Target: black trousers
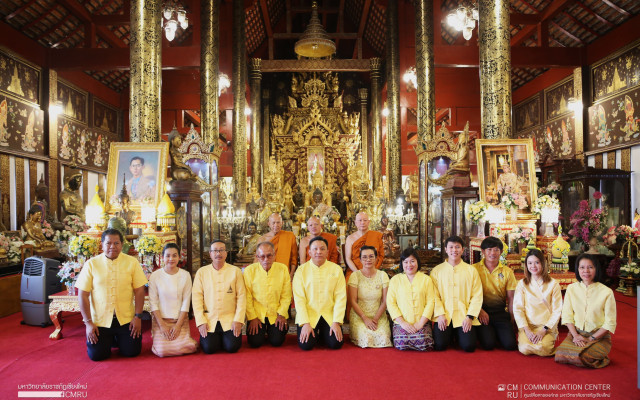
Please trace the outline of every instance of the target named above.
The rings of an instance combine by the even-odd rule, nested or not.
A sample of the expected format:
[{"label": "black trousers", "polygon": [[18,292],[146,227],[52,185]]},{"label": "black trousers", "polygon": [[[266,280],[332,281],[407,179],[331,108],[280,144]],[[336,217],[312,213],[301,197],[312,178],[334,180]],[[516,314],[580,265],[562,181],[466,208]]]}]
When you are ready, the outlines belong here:
[{"label": "black trousers", "polygon": [[132,338],[129,330],[130,324],[120,325],[115,315],[110,328],[98,327],[99,333],[97,343],[93,344],[87,341],[87,352],[90,359],[94,361],[100,361],[109,358],[111,354],[111,349],[114,344],[114,338],[121,355],[128,357],[134,357],[139,355],[141,351],[142,335],[136,338]]},{"label": "black trousers", "polygon": [[505,350],[517,350],[517,342],[514,331],[509,312],[503,310],[491,311],[486,311],[489,316],[489,324],[485,325],[483,324],[477,327],[477,333],[481,347],[486,350],[491,350],[495,348],[498,341]]},{"label": "black trousers", "polygon": [[242,334],[237,337],[233,334],[233,330],[224,331],[219,321],[216,325],[214,332],[208,332],[207,336],[205,337],[200,336],[200,344],[204,353],[211,354],[219,352],[223,349],[228,353],[235,353],[240,349],[242,341]]},{"label": "black trousers", "polygon": [[[299,347],[303,350],[311,350],[319,343],[323,343],[327,347],[331,349],[340,349],[344,342],[344,335],[342,341],[337,340],[334,334],[330,334],[330,327],[326,321],[321,317],[316,326],[313,330],[315,334],[315,337],[310,334],[306,343],[300,343],[300,336],[302,327],[298,326],[297,330],[298,342]],[[339,329],[342,331],[341,326]]]},{"label": "black trousers", "polygon": [[444,331],[439,329],[437,321],[433,324],[434,351],[445,351],[452,341],[453,332],[455,331],[458,343],[461,349],[467,352],[473,352],[475,351],[477,339],[476,334],[476,328],[474,325],[469,332],[463,332],[462,326],[455,328],[452,327],[452,323],[449,324]]},{"label": "black trousers", "polygon": [[261,347],[265,342],[265,335],[270,345],[276,347],[280,347],[284,342],[286,338],[287,329],[280,330],[275,324],[271,324],[268,318],[265,318],[265,323],[262,324],[262,328],[259,328],[257,334],[252,334],[254,335],[248,333],[248,325],[247,328],[247,340],[251,348],[256,348]]}]

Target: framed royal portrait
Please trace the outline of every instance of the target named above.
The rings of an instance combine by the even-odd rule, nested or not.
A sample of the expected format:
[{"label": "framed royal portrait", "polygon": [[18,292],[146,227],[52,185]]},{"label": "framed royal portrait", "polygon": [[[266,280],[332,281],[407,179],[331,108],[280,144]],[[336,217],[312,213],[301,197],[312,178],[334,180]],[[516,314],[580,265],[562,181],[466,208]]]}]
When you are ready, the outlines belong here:
[{"label": "framed royal portrait", "polygon": [[147,143],[113,142],[110,146],[106,194],[107,202],[120,195],[124,184],[130,199],[130,209],[139,212],[142,203],[151,203],[157,206],[164,192],[164,187],[167,171],[169,143],[165,142]]},{"label": "framed royal portrait", "polygon": [[518,219],[527,219],[532,217],[532,204],[537,198],[537,187],[535,171],[535,161],[533,151],[533,143],[531,138],[525,139],[479,139],[475,141],[476,145],[479,191],[480,199],[495,206],[510,204],[517,208]]}]

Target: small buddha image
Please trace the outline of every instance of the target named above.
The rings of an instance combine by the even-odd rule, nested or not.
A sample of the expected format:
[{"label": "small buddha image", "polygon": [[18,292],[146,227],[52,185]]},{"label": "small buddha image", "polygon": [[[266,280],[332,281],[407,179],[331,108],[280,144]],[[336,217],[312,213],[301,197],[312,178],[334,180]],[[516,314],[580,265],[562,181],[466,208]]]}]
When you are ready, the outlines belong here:
[{"label": "small buddha image", "polygon": [[54,242],[47,240],[43,232],[41,223],[42,211],[40,207],[34,204],[29,210],[26,221],[23,224],[21,228],[22,234],[26,241],[31,241],[35,242],[35,247],[39,249],[50,248],[55,248]]}]

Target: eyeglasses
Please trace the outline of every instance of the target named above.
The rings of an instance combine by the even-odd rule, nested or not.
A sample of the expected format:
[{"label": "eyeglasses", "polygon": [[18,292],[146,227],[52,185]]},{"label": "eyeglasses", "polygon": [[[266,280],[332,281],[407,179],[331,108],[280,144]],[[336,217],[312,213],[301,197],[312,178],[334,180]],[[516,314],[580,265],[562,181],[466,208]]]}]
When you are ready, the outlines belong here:
[{"label": "eyeglasses", "polygon": [[361,256],[361,259],[364,260],[372,260],[376,258],[376,256],[374,255],[364,255],[366,256]]},{"label": "eyeglasses", "polygon": [[216,254],[220,254],[226,252],[226,249],[211,249],[210,252]]},{"label": "eyeglasses", "polygon": [[263,255],[257,255],[256,258],[262,260],[269,259],[274,257],[274,254],[265,254]]}]

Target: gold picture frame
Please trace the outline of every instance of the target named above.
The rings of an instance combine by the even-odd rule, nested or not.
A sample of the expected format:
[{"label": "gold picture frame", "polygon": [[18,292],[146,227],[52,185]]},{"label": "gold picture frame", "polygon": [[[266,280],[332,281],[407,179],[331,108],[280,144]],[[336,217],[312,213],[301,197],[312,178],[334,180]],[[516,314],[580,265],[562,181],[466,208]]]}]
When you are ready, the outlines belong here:
[{"label": "gold picture frame", "polygon": [[479,191],[480,199],[492,205],[500,205],[502,196],[508,193],[515,193],[525,197],[527,206],[518,210],[518,219],[529,219],[533,217],[531,209],[534,202],[537,198],[537,185],[535,171],[535,162],[533,150],[533,142],[531,138],[525,139],[479,139],[475,140],[476,148]]},{"label": "gold picture frame", "polygon": [[169,142],[144,143],[112,142],[110,146],[106,194],[106,202],[109,203],[113,196],[119,196],[123,185],[123,179],[126,183],[127,191],[130,197],[130,208],[134,211],[140,211],[142,202],[149,198],[157,205],[164,193],[168,162]]}]

